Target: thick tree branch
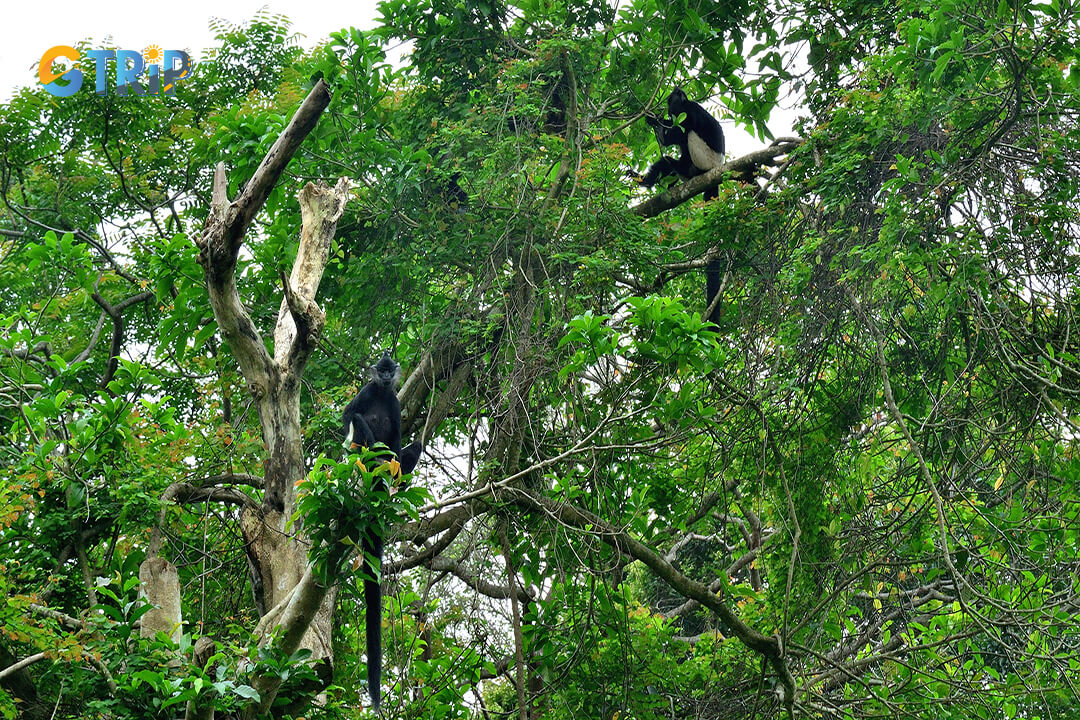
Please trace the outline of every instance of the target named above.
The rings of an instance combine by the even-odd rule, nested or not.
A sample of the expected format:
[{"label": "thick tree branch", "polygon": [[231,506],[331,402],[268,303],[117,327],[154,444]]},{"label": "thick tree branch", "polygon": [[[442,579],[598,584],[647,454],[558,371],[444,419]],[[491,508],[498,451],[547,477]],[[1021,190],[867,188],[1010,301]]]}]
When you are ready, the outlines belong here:
[{"label": "thick tree branch", "polygon": [[431,408],[423,425],[424,430],[422,441],[425,445],[444,419],[462,390],[472,370],[472,362],[464,357],[458,344],[450,344],[436,351],[428,350],[422,354],[419,362],[403,383],[397,394],[402,410],[402,433],[413,432],[420,421],[422,406],[441,380],[448,379],[447,387],[439,396],[438,405]]},{"label": "thick tree branch", "polygon": [[211,210],[202,233],[196,241],[199,252],[198,260],[204,269],[212,306],[219,326],[232,347],[245,377],[258,399],[276,380],[277,373],[255,325],[240,301],[235,282],[235,267],[244,234],[272,188],[330,100],[329,90],[321,79],[304,101],[236,200],[230,203],[227,197],[224,165],[220,162],[215,169]]},{"label": "thick tree branch", "polygon": [[227,225],[230,208],[227,197],[224,164],[220,162],[215,169],[211,212],[208,216],[203,232],[196,241],[199,252],[198,260],[204,269],[210,301],[220,330],[232,349],[251,391],[258,403],[276,380],[277,372],[254,323],[240,300],[235,281],[236,257],[228,243],[234,231]]},{"label": "thick tree branch", "polygon": [[[233,488],[212,486],[201,487],[183,482],[175,482],[170,485],[162,495],[161,500],[162,505],[147,550],[147,557],[157,556],[160,551],[161,536],[166,513],[172,502],[182,503],[211,501],[232,504],[242,507],[258,507],[256,501],[246,494]],[[219,478],[225,476],[215,476]]]},{"label": "thick tree branch", "polygon": [[20,670],[46,658],[46,654],[43,651],[29,656],[7,667],[0,670],[0,681],[8,676]]},{"label": "thick tree branch", "polygon": [[[276,645],[277,651],[288,657],[297,650],[327,596],[329,589],[317,580],[309,566],[293,590],[290,600],[281,613],[280,621],[276,624],[282,633]],[[252,706],[245,712],[245,716],[259,717],[265,714],[273,702],[282,683],[282,677],[275,672],[255,677],[253,684],[260,693],[261,699],[257,707]],[[339,567],[344,550],[334,550],[328,562],[328,567]]]},{"label": "thick tree branch", "polygon": [[778,138],[772,145],[731,160],[718,167],[711,170],[684,183],[678,184],[666,191],[654,196],[639,204],[632,209],[635,214],[647,218],[654,217],[665,211],[675,207],[700,194],[723,179],[725,175],[733,174],[745,182],[751,182],[760,166],[776,166],[781,164],[783,158],[804,142],[799,138]]},{"label": "thick tree branch", "polygon": [[290,277],[282,277],[284,294],[275,331],[275,360],[282,369],[293,375],[300,375],[308,359],[316,346],[326,317],[314,300],[326,265],[338,221],[343,213],[350,194],[350,182],[345,178],[340,178],[334,188],[321,184],[307,183],[298,195],[302,219],[301,239]]},{"label": "thick tree branch", "polygon": [[[234,266],[247,229],[291,159],[315,125],[331,98],[328,86],[320,79],[302,103],[283,132],[279,136],[235,201],[226,207],[222,207],[219,188],[215,185],[214,202],[214,213],[223,224],[222,246],[215,249],[216,260],[226,260],[229,266]],[[224,210],[219,216],[218,209]]]},{"label": "thick tree branch", "polygon": [[262,477],[245,473],[225,473],[205,478],[198,486],[204,488],[214,485],[230,484],[235,485],[243,485],[258,489],[262,489],[264,484]]}]

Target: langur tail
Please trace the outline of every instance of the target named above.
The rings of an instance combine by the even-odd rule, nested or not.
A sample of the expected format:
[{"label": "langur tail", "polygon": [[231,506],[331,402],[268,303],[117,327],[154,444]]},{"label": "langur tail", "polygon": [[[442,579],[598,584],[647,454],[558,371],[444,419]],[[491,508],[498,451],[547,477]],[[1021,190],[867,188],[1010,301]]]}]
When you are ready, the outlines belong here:
[{"label": "langur tail", "polygon": [[[381,664],[382,660],[381,641],[381,629],[382,611],[380,582],[375,579],[373,570],[365,558],[366,574],[370,577],[364,578],[364,586],[367,676],[369,693],[374,711],[378,712],[381,704]],[[371,541],[363,544],[365,553],[369,553],[376,558],[381,566],[382,550],[382,538],[375,536]]]},{"label": "langur tail", "polygon": [[720,303],[715,301],[721,285],[720,276],[720,260],[710,260],[707,265],[706,270],[706,308],[712,307],[708,320],[714,324],[718,324],[720,313]]}]

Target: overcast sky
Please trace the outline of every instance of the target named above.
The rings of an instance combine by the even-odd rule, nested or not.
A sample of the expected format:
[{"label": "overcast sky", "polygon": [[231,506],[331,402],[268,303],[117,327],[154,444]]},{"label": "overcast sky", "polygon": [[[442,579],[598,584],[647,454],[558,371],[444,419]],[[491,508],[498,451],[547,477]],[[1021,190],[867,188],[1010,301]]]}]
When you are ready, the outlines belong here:
[{"label": "overcast sky", "polygon": [[111,44],[123,49],[142,50],[152,43],[162,48],[191,51],[197,63],[204,49],[215,44],[207,22],[214,16],[235,24],[248,20],[262,7],[289,17],[294,31],[303,35],[299,42],[305,47],[311,47],[334,31],[350,26],[366,29],[374,26],[376,0],[356,0],[348,2],[329,0],[305,0],[298,2],[255,0],[200,0],[106,3],[66,0],[49,0],[43,5],[30,2],[13,3],[5,7],[0,25],[0,102],[9,100],[16,88],[37,84],[36,64],[47,49],[57,45],[73,45],[88,38],[95,46],[102,46],[104,39],[111,36]]}]

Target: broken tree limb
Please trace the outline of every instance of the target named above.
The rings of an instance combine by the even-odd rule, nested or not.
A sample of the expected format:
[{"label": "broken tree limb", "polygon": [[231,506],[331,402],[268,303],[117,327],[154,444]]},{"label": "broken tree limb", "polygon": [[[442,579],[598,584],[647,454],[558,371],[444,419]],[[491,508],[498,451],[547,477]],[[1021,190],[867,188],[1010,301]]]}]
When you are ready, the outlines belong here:
[{"label": "broken tree limb", "polygon": [[265,202],[270,192],[284,171],[286,166],[315,125],[331,98],[328,86],[321,78],[302,103],[283,132],[279,136],[237,198],[230,204],[224,196],[225,192],[224,175],[219,179],[215,173],[212,203],[212,215],[222,222],[224,231],[220,248],[215,248],[215,266],[223,260],[234,266],[247,229],[254,218]]},{"label": "broken tree limb", "polygon": [[275,359],[279,366],[291,373],[302,372],[305,363],[313,352],[325,321],[325,315],[314,301],[328,260],[338,221],[343,214],[350,195],[351,183],[347,178],[340,178],[333,189],[322,183],[307,183],[298,194],[302,220],[301,239],[290,277],[282,282],[286,290],[280,310],[274,336]]}]

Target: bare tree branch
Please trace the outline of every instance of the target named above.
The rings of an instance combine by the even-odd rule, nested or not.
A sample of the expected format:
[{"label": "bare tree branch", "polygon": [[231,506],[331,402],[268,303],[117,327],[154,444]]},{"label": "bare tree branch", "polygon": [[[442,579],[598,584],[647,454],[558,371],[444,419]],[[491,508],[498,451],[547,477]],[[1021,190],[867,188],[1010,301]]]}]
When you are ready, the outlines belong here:
[{"label": "bare tree branch", "polygon": [[150,291],[144,291],[131,296],[114,305],[108,302],[96,290],[91,293],[91,297],[113,321],[113,335],[105,372],[100,381],[100,387],[107,387],[111,381],[118,367],[119,356],[123,348],[124,329],[122,312],[132,305],[146,300],[153,297],[154,293]]},{"label": "bare tree branch", "polygon": [[29,656],[7,667],[0,670],[0,680],[20,670],[46,658],[46,655],[43,651]]},{"label": "bare tree branch", "polygon": [[768,636],[748,625],[718,596],[703,584],[684,575],[649,547],[592,513],[568,503],[559,503],[532,493],[522,488],[504,488],[499,496],[528,509],[542,512],[565,524],[587,530],[612,547],[639,560],[674,590],[685,597],[695,600],[715,613],[744,645],[763,656],[777,673],[786,690],[785,700],[789,703],[794,702],[795,684],[778,638]]},{"label": "bare tree branch", "polygon": [[702,193],[722,180],[725,175],[733,174],[746,182],[751,182],[755,176],[759,167],[780,165],[784,157],[804,142],[798,138],[779,138],[771,145],[731,160],[711,170],[684,183],[678,184],[666,191],[654,196],[639,204],[632,209],[635,214],[645,218],[654,217]]}]

